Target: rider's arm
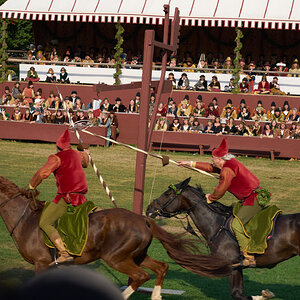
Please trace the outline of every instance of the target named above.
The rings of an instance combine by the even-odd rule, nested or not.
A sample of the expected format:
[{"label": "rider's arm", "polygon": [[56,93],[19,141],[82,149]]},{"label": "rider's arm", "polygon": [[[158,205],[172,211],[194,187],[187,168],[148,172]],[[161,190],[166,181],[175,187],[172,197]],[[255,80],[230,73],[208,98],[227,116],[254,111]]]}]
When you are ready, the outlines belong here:
[{"label": "rider's arm", "polygon": [[45,179],[53,172],[59,167],[61,162],[59,157],[55,155],[50,155],[47,162],[44,166],[40,168],[32,178],[30,182],[30,187],[35,188]]},{"label": "rider's arm", "polygon": [[89,155],[88,155],[89,153],[87,149],[83,150],[85,151],[78,151],[81,157],[82,161],[82,166],[83,168],[87,168],[89,164]]},{"label": "rider's arm", "polygon": [[213,193],[208,196],[208,199],[211,201],[215,201],[221,198],[225,193],[231,184],[232,179],[235,177],[235,174],[233,170],[229,168],[226,167],[222,169],[220,176],[219,184],[218,185],[215,189]]},{"label": "rider's arm", "polygon": [[220,169],[215,167],[210,163],[200,162],[192,162],[191,165],[192,167],[211,173],[220,173]]}]

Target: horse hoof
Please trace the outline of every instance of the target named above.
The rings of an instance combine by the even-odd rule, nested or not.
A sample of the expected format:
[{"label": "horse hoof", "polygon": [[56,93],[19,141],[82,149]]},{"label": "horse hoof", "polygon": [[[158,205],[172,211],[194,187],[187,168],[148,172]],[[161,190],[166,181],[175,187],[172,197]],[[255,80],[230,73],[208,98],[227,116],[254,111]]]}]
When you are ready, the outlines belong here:
[{"label": "horse hoof", "polygon": [[270,299],[275,297],[275,294],[269,290],[267,288],[266,290],[262,290],[262,296],[266,299]]}]

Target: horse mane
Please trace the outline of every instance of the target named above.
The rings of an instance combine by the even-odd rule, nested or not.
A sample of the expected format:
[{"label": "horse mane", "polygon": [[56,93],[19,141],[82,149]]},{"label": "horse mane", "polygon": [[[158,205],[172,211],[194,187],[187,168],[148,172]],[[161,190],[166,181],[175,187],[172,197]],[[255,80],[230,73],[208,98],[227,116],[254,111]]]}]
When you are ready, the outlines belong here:
[{"label": "horse mane", "polygon": [[232,215],[233,211],[233,206],[227,206],[218,201],[216,201],[210,204],[207,203],[206,198],[201,186],[197,184],[196,188],[191,186],[189,186],[198,197],[209,209],[218,214],[228,217]]}]

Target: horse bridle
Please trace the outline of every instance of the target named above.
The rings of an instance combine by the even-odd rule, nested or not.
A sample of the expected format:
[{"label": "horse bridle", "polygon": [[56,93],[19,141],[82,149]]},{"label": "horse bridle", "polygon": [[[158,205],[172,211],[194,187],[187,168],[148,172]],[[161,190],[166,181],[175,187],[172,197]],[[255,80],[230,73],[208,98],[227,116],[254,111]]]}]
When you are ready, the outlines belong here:
[{"label": "horse bridle", "polygon": [[[18,221],[17,222],[14,226],[11,232],[10,231],[10,236],[12,236],[15,230],[20,223],[26,212],[30,204],[31,200],[30,198],[28,201],[28,202],[25,207]],[[6,204],[12,200],[16,198],[21,195],[23,195],[23,193],[19,192],[14,195],[0,204],[0,208],[1,208]],[[32,199],[34,200],[35,208],[36,209],[37,209],[37,205],[33,190],[30,190],[32,195]]]},{"label": "horse bridle", "polygon": [[175,194],[172,198],[169,199],[166,203],[162,204],[161,203],[158,198],[154,199],[153,203],[155,204],[158,204],[159,207],[160,208],[155,210],[156,214],[163,217],[170,218],[174,217],[179,219],[177,216],[184,213],[188,215],[189,215],[190,211],[196,207],[197,205],[197,203],[189,208],[180,210],[174,213],[172,213],[165,211],[165,207],[166,209],[176,198],[179,202],[181,200],[177,197],[180,196],[183,191],[183,189],[177,189],[175,185],[172,184],[168,187],[173,190]]}]

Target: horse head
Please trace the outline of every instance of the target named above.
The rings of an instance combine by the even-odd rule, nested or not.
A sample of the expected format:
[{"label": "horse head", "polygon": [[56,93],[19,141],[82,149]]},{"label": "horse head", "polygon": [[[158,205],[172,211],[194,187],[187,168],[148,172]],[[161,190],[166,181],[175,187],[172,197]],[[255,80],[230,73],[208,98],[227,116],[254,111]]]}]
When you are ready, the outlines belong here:
[{"label": "horse head", "polygon": [[182,193],[188,186],[191,179],[191,176],[183,181],[177,184],[171,184],[165,192],[160,196],[152,201],[152,203],[147,207],[146,214],[148,217],[155,218],[157,215],[169,218],[186,211],[186,207],[184,205],[184,201]]}]

